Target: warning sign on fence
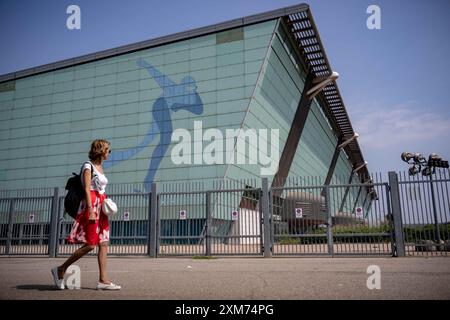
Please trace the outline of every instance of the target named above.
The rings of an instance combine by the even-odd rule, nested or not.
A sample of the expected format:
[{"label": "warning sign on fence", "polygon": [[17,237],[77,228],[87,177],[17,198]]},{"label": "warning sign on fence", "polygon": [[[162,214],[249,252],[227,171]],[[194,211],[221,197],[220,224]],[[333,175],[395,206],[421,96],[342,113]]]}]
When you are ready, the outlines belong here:
[{"label": "warning sign on fence", "polygon": [[126,221],[130,221],[130,213],[128,212],[124,212],[123,216],[123,220]]},{"label": "warning sign on fence", "polygon": [[298,218],[302,218],[303,216],[303,212],[302,208],[295,208],[295,217]]},{"label": "warning sign on fence", "polygon": [[358,207],[355,209],[356,217],[359,218],[363,218],[363,209],[362,207]]},{"label": "warning sign on fence", "polygon": [[232,221],[237,221],[239,216],[239,215],[238,211],[233,211],[232,214]]},{"label": "warning sign on fence", "polygon": [[182,220],[186,220],[187,218],[187,214],[186,210],[180,210],[179,213],[179,219]]},{"label": "warning sign on fence", "polygon": [[28,218],[28,223],[34,223],[35,221],[35,215],[34,214],[30,214]]}]

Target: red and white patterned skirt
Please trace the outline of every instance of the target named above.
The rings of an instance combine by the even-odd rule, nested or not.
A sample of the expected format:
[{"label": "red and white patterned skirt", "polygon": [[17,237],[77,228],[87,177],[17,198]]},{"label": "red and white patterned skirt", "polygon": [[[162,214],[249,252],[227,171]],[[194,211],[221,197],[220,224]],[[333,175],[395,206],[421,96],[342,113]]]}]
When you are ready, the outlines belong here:
[{"label": "red and white patterned skirt", "polygon": [[84,243],[90,245],[97,245],[102,242],[106,242],[110,240],[110,235],[108,217],[102,212],[102,203],[106,198],[106,194],[101,194],[97,191],[91,190],[90,193],[93,211],[97,218],[94,222],[89,220],[89,210],[86,205],[86,201],[82,200],[74,223],[70,233],[66,239],[67,242],[77,244]]}]

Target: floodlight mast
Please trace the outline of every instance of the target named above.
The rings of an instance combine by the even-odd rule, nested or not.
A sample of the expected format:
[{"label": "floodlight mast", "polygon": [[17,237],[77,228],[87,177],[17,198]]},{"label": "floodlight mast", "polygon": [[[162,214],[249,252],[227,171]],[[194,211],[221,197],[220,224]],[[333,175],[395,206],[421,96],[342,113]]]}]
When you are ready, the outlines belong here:
[{"label": "floodlight mast", "polygon": [[[438,154],[434,153],[430,154],[427,161],[420,153],[403,152],[401,155],[401,159],[405,162],[411,165],[409,169],[409,174],[414,175],[420,172],[426,176],[430,175],[435,172],[435,168],[449,168],[448,161],[443,160]],[[423,165],[424,169],[425,170],[421,170]]]},{"label": "floodlight mast", "polygon": [[[449,168],[448,161],[444,161],[439,155],[435,153],[431,153],[429,156],[428,161],[419,153],[414,154],[409,152],[403,152],[401,155],[401,159],[405,162],[411,165],[408,171],[409,175],[413,176],[421,172],[424,177],[428,176],[429,177],[433,211],[434,222],[435,232],[435,240],[439,245],[441,241],[441,237],[439,229],[439,222],[438,220],[434,186],[433,181],[433,173],[435,173],[435,168]],[[425,169],[421,170],[423,165]]]}]

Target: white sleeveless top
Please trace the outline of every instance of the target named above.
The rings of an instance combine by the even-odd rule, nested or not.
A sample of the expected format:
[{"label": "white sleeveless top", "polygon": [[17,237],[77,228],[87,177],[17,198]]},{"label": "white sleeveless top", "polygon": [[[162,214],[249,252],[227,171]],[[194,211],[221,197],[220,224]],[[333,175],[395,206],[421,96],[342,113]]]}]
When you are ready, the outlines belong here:
[{"label": "white sleeveless top", "polygon": [[[92,163],[88,161],[88,162],[84,163],[82,168],[81,175],[83,178],[83,174],[85,170],[91,170],[91,164],[94,171],[93,176],[92,174],[90,190],[98,191],[101,194],[105,193],[106,186],[108,182],[108,180],[104,174],[100,173]],[[84,185],[84,179],[80,179],[82,180],[83,187]]]}]

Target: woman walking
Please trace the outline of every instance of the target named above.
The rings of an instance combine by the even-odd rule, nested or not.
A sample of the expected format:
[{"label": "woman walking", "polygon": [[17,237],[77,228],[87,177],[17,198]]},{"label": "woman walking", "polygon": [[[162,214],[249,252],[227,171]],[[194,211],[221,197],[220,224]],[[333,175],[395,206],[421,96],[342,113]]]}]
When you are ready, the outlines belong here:
[{"label": "woman walking", "polygon": [[119,285],[112,283],[108,278],[106,270],[107,260],[107,253],[110,235],[108,218],[102,210],[102,206],[103,202],[106,198],[105,190],[108,180],[104,174],[102,164],[108,157],[111,152],[109,141],[98,139],[92,142],[89,157],[90,161],[84,163],[81,170],[81,176],[82,184],[85,190],[85,199],[81,201],[79,209],[74,223],[70,233],[66,240],[70,243],[83,244],[80,248],[75,251],[62,265],[52,269],[52,272],[55,284],[60,290],[64,289],[64,275],[68,267],[98,246],[99,280],[97,284],[97,289],[110,290],[118,290],[122,288]]}]

